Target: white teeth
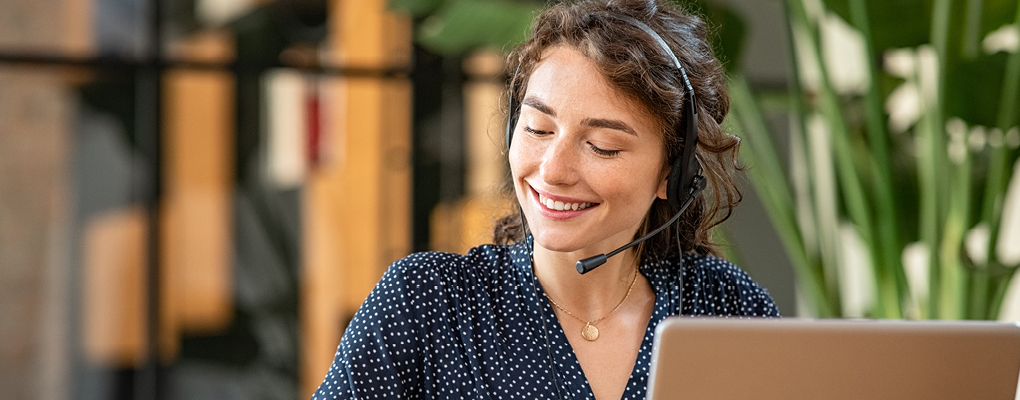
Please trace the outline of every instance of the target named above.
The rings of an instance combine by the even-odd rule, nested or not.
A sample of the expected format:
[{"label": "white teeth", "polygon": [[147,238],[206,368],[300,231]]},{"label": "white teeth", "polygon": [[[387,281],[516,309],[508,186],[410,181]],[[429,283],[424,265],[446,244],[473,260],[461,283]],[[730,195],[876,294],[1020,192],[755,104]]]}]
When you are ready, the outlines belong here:
[{"label": "white teeth", "polygon": [[582,210],[589,207],[593,204],[588,202],[580,203],[565,203],[561,201],[555,201],[544,196],[540,195],[539,198],[540,202],[547,208],[553,210],[561,211],[568,210]]}]

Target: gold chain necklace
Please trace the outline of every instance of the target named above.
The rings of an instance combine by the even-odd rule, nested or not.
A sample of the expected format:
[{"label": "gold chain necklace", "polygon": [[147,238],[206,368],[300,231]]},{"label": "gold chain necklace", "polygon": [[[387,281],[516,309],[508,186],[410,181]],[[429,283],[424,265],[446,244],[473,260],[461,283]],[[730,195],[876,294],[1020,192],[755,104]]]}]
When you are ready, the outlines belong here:
[{"label": "gold chain necklace", "polygon": [[625,296],[615,308],[605,315],[593,321],[587,321],[575,315],[558,304],[546,293],[545,294],[548,300],[557,308],[572,317],[580,321],[585,323],[585,325],[581,331],[581,335],[585,340],[594,341],[599,337],[599,330],[594,324],[606,318],[619,309],[629,296],[636,281],[636,279],[638,274],[636,269],[631,283]]}]

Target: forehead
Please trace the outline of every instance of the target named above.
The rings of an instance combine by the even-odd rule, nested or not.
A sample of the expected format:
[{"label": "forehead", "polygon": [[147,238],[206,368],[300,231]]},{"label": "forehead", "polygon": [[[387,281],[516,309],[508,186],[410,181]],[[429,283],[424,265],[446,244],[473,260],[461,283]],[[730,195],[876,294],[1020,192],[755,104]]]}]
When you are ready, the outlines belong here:
[{"label": "forehead", "polygon": [[557,112],[576,112],[587,118],[608,118],[620,120],[632,126],[642,134],[651,134],[659,138],[660,125],[658,119],[653,117],[645,105],[632,96],[613,85],[593,61],[579,51],[569,46],[559,45],[545,50],[529,76],[525,97],[535,97],[549,105]]}]

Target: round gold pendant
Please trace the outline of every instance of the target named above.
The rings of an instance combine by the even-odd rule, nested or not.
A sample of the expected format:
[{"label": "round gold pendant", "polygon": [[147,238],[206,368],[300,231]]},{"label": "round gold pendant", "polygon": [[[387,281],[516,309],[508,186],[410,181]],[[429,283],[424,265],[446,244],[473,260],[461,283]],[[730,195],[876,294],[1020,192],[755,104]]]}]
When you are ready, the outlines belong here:
[{"label": "round gold pendant", "polygon": [[581,330],[581,336],[588,341],[592,341],[596,340],[599,336],[599,331],[596,326],[589,324],[591,323],[586,323],[585,327]]}]

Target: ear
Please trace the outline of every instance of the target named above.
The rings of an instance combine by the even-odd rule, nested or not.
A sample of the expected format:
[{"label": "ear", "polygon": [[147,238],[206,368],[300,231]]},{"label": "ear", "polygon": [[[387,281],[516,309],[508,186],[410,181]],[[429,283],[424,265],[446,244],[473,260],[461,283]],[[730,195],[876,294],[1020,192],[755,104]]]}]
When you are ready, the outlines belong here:
[{"label": "ear", "polygon": [[656,191],[656,196],[661,199],[667,200],[668,194],[668,180],[671,167],[666,167],[661,175],[660,184]]}]

